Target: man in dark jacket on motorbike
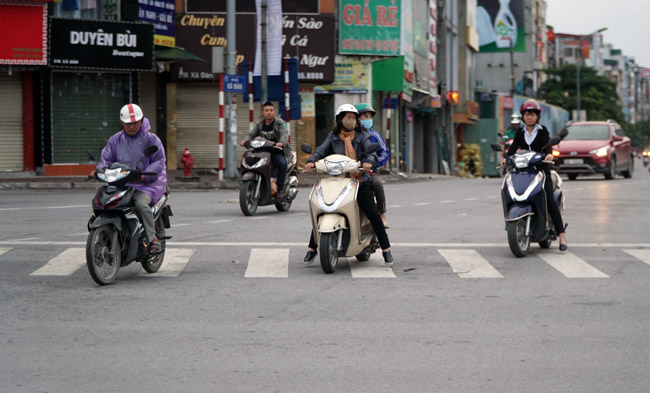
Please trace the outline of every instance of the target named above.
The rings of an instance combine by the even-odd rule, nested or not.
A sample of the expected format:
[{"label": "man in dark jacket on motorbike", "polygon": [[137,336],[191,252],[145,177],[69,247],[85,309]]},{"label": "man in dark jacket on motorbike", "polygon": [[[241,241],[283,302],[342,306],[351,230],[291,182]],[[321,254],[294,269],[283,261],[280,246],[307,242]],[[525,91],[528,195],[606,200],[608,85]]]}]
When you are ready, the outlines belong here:
[{"label": "man in dark jacket on motorbike", "polygon": [[[262,111],[264,119],[256,124],[252,130],[248,134],[247,140],[251,140],[258,136],[276,142],[276,146],[283,149],[271,152],[271,159],[277,170],[277,187],[278,193],[282,192],[285,181],[287,169],[287,157],[290,157],[291,151],[289,144],[289,134],[287,129],[283,120],[275,117],[275,110],[273,104],[267,101],[263,105]],[[241,142],[242,147],[245,141]]]},{"label": "man in dark jacket on motorbike", "polygon": [[[362,130],[358,111],[352,104],[344,104],[339,107],[336,113],[336,124],[325,140],[308,159],[304,171],[310,171],[314,166],[315,162],[331,154],[340,154],[362,162],[364,171],[357,178],[360,182],[357,195],[357,203],[371,223],[381,248],[383,257],[386,265],[393,265],[393,259],[390,249],[390,243],[382,220],[378,212],[371,183],[372,183],[370,172],[377,163],[377,154],[369,152],[369,148],[372,143],[368,134]],[[311,263],[317,255],[317,245],[312,231],[309,243],[309,249],[304,259],[304,263]]]},{"label": "man in dark jacket on motorbike", "polygon": [[[107,167],[116,162],[133,166],[140,163],[139,167],[144,172],[157,172],[156,176],[150,175],[141,177],[140,181],[130,184],[135,190],[133,197],[136,211],[141,218],[147,238],[150,253],[161,253],[160,243],[155,234],[153,213],[150,207],[152,202],[158,201],[165,191],[167,186],[166,158],[163,146],[160,139],[154,134],[149,132],[151,128],[149,120],[143,116],[142,108],[135,104],[127,104],[120,110],[120,119],[123,127],[121,131],[113,135],[108,141],[101,154],[101,159],[95,168],[99,169]],[[158,150],[152,155],[147,157],[144,153],[145,148],[152,145],[158,146]],[[94,171],[89,175],[94,177]]]}]

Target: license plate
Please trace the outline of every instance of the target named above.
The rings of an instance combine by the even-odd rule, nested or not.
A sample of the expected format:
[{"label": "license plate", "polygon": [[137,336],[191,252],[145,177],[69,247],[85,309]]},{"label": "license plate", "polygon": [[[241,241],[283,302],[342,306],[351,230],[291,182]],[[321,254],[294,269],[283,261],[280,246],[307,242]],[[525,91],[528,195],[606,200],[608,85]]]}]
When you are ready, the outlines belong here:
[{"label": "license plate", "polygon": [[565,164],[570,165],[574,165],[583,164],[583,159],[565,159],[564,162]]}]

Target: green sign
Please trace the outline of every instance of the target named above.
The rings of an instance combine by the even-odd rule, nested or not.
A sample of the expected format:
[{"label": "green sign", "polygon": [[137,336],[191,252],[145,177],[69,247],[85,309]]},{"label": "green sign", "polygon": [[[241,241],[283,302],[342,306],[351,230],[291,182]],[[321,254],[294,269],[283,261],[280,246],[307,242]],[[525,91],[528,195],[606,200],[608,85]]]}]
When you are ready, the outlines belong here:
[{"label": "green sign", "polygon": [[400,54],[400,40],[401,0],[340,0],[339,43],[339,53],[344,54],[396,56]]}]

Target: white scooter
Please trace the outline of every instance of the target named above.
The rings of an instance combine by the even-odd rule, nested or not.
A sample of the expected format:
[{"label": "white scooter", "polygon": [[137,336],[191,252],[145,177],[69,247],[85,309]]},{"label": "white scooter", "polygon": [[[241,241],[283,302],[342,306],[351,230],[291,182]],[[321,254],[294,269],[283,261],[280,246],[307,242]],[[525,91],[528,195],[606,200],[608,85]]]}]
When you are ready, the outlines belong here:
[{"label": "white scooter", "polygon": [[[329,177],[323,178],[316,182],[309,196],[309,202],[314,236],[319,249],[321,266],[324,272],[329,274],[334,273],[339,257],[350,257],[355,256],[361,262],[368,261],[371,255],[379,246],[372,225],[358,205],[356,200],[359,184],[358,180],[346,176],[347,173],[353,175],[363,171],[362,163],[343,155],[334,154],[326,157],[316,162],[314,168],[315,172],[329,175]],[[307,153],[311,153],[311,146],[303,143],[302,150]]]}]

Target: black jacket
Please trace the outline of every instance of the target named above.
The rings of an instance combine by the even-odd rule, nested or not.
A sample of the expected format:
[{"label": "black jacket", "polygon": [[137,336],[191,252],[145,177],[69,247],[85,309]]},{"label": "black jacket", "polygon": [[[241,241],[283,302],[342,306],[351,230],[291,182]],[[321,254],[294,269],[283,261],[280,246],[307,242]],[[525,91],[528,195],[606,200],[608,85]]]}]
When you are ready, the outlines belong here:
[{"label": "black jacket", "polygon": [[[331,154],[338,154],[345,155],[345,143],[339,136],[333,132],[330,132],[325,140],[310,157],[306,162],[315,162]],[[363,153],[369,151],[369,146],[372,142],[368,133],[356,131],[355,136],[352,143],[357,159],[363,163],[370,163],[374,168],[377,161],[377,157],[375,153]],[[364,171],[364,180],[368,174]]]},{"label": "black jacket", "polygon": [[526,142],[524,133],[527,132],[525,127],[517,131],[514,137],[513,142],[506,154],[508,156],[514,155],[518,149],[535,151],[539,153],[550,154],[552,150],[552,146],[547,146],[550,140],[550,134],[545,126],[541,126],[541,128],[530,146]]}]

